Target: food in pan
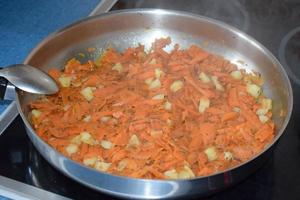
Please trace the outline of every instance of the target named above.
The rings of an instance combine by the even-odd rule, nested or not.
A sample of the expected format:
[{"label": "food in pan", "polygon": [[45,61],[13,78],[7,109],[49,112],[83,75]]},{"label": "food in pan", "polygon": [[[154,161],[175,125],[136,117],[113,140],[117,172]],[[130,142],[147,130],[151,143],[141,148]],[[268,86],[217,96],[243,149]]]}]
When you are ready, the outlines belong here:
[{"label": "food in pan", "polygon": [[162,38],[156,40],[149,51],[145,51],[144,46],[132,47],[121,53],[112,48],[108,48],[96,62],[90,61],[82,64],[76,59],[69,60],[62,71],[53,68],[48,72],[57,82],[60,86],[60,92],[54,95],[41,97],[30,104],[31,113],[30,118],[34,128],[40,137],[54,148],[69,158],[100,171],[128,177],[152,179],[186,179],[210,175],[230,168],[240,164],[252,158],[261,152],[272,140],[274,136],[274,124],[272,120],[272,100],[264,96],[262,88],[264,79],[257,73],[249,73],[233,64],[220,56],[209,53],[194,44],[183,50],[177,43],[169,53],[164,48],[171,43],[171,38]]}]

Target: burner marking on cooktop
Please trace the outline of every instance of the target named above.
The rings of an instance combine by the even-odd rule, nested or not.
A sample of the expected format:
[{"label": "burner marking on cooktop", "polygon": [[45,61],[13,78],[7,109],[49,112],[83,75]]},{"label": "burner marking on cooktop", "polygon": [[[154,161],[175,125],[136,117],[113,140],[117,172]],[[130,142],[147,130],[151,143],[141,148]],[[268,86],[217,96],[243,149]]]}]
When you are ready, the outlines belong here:
[{"label": "burner marking on cooktop", "polygon": [[300,85],[300,78],[297,76],[300,76],[300,26],[293,29],[285,35],[280,44],[278,54],[279,52],[279,59],[282,64],[285,68],[289,76],[296,84]]}]

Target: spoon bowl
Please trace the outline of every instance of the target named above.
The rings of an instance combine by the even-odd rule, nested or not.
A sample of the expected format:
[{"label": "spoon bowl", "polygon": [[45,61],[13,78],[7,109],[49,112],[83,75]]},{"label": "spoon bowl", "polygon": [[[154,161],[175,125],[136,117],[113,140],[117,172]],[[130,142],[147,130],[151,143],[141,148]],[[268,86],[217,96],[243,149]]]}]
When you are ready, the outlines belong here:
[{"label": "spoon bowl", "polygon": [[53,79],[46,73],[36,68],[29,65],[21,64],[15,64],[17,65],[12,65],[4,68],[0,70],[0,77],[4,77],[6,79],[12,84],[18,88],[22,90],[30,93],[41,94],[53,94],[58,93],[59,89],[54,79]]}]

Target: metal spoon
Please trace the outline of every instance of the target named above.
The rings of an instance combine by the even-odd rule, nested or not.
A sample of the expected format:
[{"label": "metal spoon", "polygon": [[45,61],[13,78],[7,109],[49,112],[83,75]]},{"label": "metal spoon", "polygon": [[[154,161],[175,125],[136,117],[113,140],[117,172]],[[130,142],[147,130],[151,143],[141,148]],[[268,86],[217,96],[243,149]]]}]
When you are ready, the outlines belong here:
[{"label": "metal spoon", "polygon": [[15,64],[17,65],[13,65],[0,69],[0,77],[4,77],[6,79],[15,86],[20,89],[27,92],[39,94],[52,94],[57,93],[59,89],[56,83],[49,75],[42,71],[36,68],[29,65],[21,64]]}]

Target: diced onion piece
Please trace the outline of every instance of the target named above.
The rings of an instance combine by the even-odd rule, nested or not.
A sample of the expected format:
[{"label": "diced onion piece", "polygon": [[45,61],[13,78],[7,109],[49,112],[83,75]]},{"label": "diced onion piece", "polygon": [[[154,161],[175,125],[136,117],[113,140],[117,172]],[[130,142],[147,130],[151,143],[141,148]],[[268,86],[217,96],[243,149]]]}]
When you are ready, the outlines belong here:
[{"label": "diced onion piece", "polygon": [[149,85],[149,89],[153,89],[158,88],[161,86],[161,83],[159,79],[154,79]]},{"label": "diced onion piece", "polygon": [[169,170],[164,172],[164,176],[168,179],[178,179],[178,174],[176,170],[174,169]]},{"label": "diced onion piece", "polygon": [[154,58],[152,59],[150,59],[152,60],[148,63],[152,65],[156,64],[156,59]]},{"label": "diced onion piece", "polygon": [[112,70],[118,71],[120,74],[122,72],[123,68],[122,64],[120,63],[116,63],[112,68]]},{"label": "diced onion piece", "polygon": [[237,70],[236,71],[232,71],[230,74],[232,78],[239,80],[243,79],[242,78],[242,74],[241,71]]},{"label": "diced onion piece", "polygon": [[151,130],[150,133],[151,136],[154,137],[161,135],[163,132],[162,130]]},{"label": "diced onion piece", "polygon": [[114,118],[118,119],[124,115],[122,111],[115,111],[117,112],[113,112],[112,115]]},{"label": "diced onion piece", "polygon": [[83,89],[82,88],[81,93],[87,101],[91,101],[93,98],[94,97],[93,92],[93,88],[89,87],[87,87]]},{"label": "diced onion piece", "polygon": [[163,94],[158,94],[154,96],[151,98],[154,100],[163,100],[165,95]]},{"label": "diced onion piece", "polygon": [[255,98],[258,98],[259,96],[262,92],[261,86],[260,88],[258,85],[254,84],[247,84],[247,91],[249,94]]},{"label": "diced onion piece", "polygon": [[96,161],[94,168],[97,170],[105,172],[108,170],[111,165],[111,163],[109,163],[101,161]]},{"label": "diced onion piece", "polygon": [[138,138],[134,133],[129,140],[128,143],[127,147],[136,147],[140,145],[140,142]]},{"label": "diced onion piece", "polygon": [[163,73],[163,71],[159,68],[155,68],[155,76],[156,78],[160,78]]},{"label": "diced onion piece", "polygon": [[110,149],[114,146],[110,141],[106,140],[101,140],[100,145],[105,149]]},{"label": "diced onion piece", "polygon": [[224,91],[224,88],[219,81],[217,76],[211,76],[211,79],[213,83],[214,84],[216,89],[220,91]]},{"label": "diced onion piece", "polygon": [[85,131],[80,133],[81,139],[83,142],[88,140],[92,138],[92,137],[89,132]]},{"label": "diced onion piece", "polygon": [[239,113],[241,110],[239,107],[233,107],[233,111]]},{"label": "diced onion piece", "polygon": [[89,122],[91,119],[91,115],[88,115],[84,117],[83,120],[85,122]]},{"label": "diced onion piece", "polygon": [[117,169],[118,171],[122,171],[126,168],[127,164],[127,160],[125,159],[121,160],[118,164]]},{"label": "diced onion piece", "polygon": [[87,158],[85,158],[83,160],[83,164],[87,166],[94,166],[97,160],[97,157],[95,156]]},{"label": "diced onion piece", "polygon": [[101,122],[103,122],[103,123],[107,122],[112,118],[109,116],[104,116],[100,118]]},{"label": "diced onion piece", "polygon": [[182,88],[183,86],[183,82],[181,80],[177,80],[175,81],[171,84],[170,89],[172,92],[176,92]]},{"label": "diced onion piece", "polygon": [[58,77],[60,78],[58,79],[60,84],[61,84],[62,87],[70,87],[71,83],[71,77],[64,76],[60,76],[62,77]]},{"label": "diced onion piece", "polygon": [[33,109],[31,112],[34,117],[36,118],[40,117],[41,113],[42,112],[36,109]]},{"label": "diced onion piece", "polygon": [[204,97],[203,96],[200,100],[198,108],[198,110],[200,113],[204,113],[204,112],[208,107],[209,109],[210,104],[210,100],[208,98]]},{"label": "diced onion piece", "polygon": [[71,139],[71,143],[75,144],[80,145],[82,141],[81,142],[81,137],[82,136],[78,135],[76,136]]},{"label": "diced onion piece", "polygon": [[[267,98],[263,98],[261,101],[261,105],[262,107],[257,110],[256,113],[259,117],[260,116],[267,114],[268,111],[272,109],[272,100]],[[265,121],[266,120],[265,117],[262,117],[262,121]]]},{"label": "diced onion piece", "polygon": [[95,142],[90,133],[86,131],[80,133],[81,140],[82,142],[87,144],[94,145],[95,143]]},{"label": "diced onion piece", "polygon": [[172,104],[168,101],[167,100],[164,104],[164,109],[168,111],[170,111],[172,108]]},{"label": "diced onion piece", "polygon": [[153,79],[154,78],[147,78],[145,81],[146,84],[149,85],[152,83]]},{"label": "diced onion piece", "polygon": [[195,176],[195,175],[191,169],[186,165],[184,165],[184,168],[179,172],[178,173],[178,178],[181,179],[185,179],[194,178]]},{"label": "diced onion piece", "polygon": [[168,126],[172,126],[173,124],[172,120],[171,119],[167,119],[167,121],[166,121]]},{"label": "diced onion piece", "polygon": [[68,104],[64,106],[63,109],[65,111],[67,111],[71,106]]},{"label": "diced onion piece", "polygon": [[224,154],[224,159],[228,161],[233,159],[233,154],[231,152],[227,151],[225,151]]},{"label": "diced onion piece", "polygon": [[205,153],[209,161],[213,161],[217,159],[217,153],[215,147],[210,147],[206,149],[205,149],[204,153]]},{"label": "diced onion piece", "polygon": [[199,79],[204,83],[209,83],[210,81],[210,79],[208,75],[205,74],[207,73],[201,72],[199,75]]},{"label": "diced onion piece", "polygon": [[272,109],[272,100],[267,98],[263,98],[261,102],[262,108],[268,111]]},{"label": "diced onion piece", "polygon": [[65,149],[68,155],[71,155],[77,152],[78,150],[78,145],[74,144],[70,144],[65,148],[67,149]]},{"label": "diced onion piece", "polygon": [[259,117],[258,115],[259,119],[262,123],[266,123],[269,119],[270,118],[264,115],[259,115]]},{"label": "diced onion piece", "polygon": [[256,111],[257,116],[258,115],[265,115],[268,111],[266,109],[260,108]]}]

